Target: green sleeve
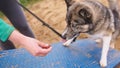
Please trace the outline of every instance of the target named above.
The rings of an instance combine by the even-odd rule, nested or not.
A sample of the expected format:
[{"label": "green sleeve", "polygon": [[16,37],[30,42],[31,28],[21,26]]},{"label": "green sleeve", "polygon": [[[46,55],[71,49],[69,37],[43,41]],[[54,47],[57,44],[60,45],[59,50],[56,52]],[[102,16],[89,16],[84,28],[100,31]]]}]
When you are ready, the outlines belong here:
[{"label": "green sleeve", "polygon": [[10,35],[14,30],[15,28],[11,26],[6,23],[1,19],[0,20],[0,39],[3,43],[4,42],[8,39]]}]

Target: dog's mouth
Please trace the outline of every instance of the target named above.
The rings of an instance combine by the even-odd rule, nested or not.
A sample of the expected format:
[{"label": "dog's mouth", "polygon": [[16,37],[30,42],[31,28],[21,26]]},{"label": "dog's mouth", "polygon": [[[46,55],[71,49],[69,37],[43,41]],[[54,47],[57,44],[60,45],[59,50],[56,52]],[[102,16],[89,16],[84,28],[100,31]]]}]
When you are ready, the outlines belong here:
[{"label": "dog's mouth", "polygon": [[68,46],[73,42],[75,42],[76,38],[80,35],[78,34],[77,33],[74,37],[68,40],[63,39],[62,41],[64,46]]}]

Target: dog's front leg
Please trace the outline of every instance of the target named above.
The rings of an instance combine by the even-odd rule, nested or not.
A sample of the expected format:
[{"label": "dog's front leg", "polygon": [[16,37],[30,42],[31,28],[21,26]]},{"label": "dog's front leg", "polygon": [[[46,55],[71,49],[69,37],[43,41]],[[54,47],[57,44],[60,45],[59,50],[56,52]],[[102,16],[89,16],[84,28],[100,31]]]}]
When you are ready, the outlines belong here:
[{"label": "dog's front leg", "polygon": [[106,67],[107,65],[107,56],[108,52],[111,39],[111,35],[107,36],[104,36],[103,39],[103,45],[101,57],[100,61],[100,65],[103,67]]}]

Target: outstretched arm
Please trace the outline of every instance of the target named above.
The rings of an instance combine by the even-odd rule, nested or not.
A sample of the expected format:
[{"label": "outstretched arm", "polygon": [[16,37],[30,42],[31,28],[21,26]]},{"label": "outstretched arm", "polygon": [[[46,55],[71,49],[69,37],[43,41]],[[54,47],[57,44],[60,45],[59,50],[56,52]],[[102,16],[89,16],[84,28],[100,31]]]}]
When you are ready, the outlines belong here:
[{"label": "outstretched arm", "polygon": [[18,44],[27,49],[32,55],[37,56],[45,56],[46,55],[51,51],[52,47],[49,45],[39,41],[33,38],[32,38],[25,36],[17,31],[15,29],[11,34],[9,38],[9,40],[13,42],[14,43]]},{"label": "outstretched arm", "polygon": [[51,51],[52,47],[49,45],[39,41],[39,40],[26,36],[22,34],[16,30],[15,31],[14,27],[11,26],[6,23],[2,20],[0,18],[0,40],[3,42],[7,41],[5,40],[10,40],[10,41],[19,45],[20,45],[28,50],[32,55],[37,56],[45,56],[46,55]]}]

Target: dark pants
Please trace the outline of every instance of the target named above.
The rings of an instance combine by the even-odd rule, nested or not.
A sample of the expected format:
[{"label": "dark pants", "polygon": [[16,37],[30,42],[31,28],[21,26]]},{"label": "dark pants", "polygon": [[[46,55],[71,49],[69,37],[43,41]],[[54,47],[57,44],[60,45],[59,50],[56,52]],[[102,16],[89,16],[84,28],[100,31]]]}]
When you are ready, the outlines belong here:
[{"label": "dark pants", "polygon": [[[24,14],[21,9],[21,7],[14,1],[16,0],[0,0],[0,11],[7,16],[7,17],[16,29],[18,30],[23,34],[27,36],[35,38],[34,37],[34,35],[31,30],[27,22]],[[1,45],[2,49],[6,50],[10,49],[14,49],[15,47],[8,39],[7,41],[3,43],[3,42],[0,43],[2,46]]]}]

